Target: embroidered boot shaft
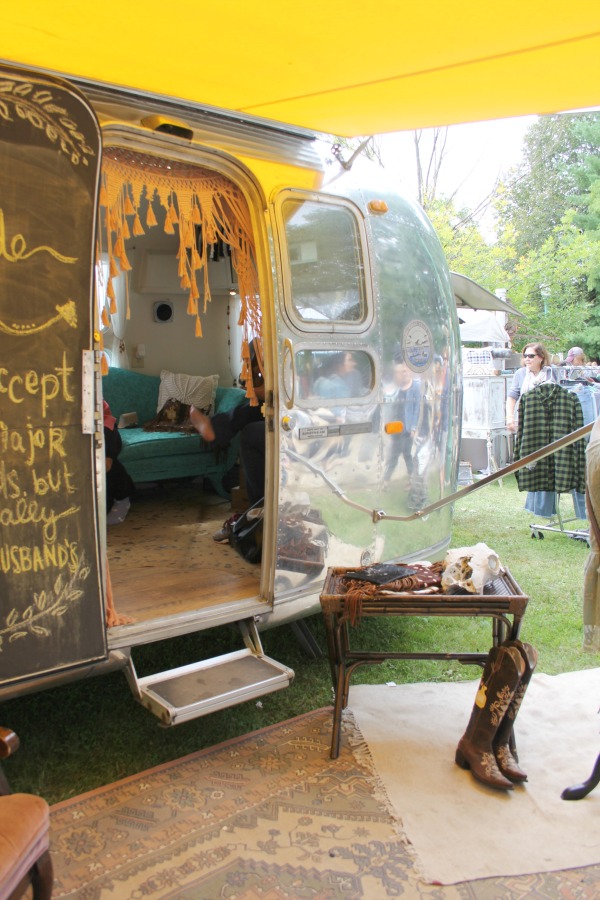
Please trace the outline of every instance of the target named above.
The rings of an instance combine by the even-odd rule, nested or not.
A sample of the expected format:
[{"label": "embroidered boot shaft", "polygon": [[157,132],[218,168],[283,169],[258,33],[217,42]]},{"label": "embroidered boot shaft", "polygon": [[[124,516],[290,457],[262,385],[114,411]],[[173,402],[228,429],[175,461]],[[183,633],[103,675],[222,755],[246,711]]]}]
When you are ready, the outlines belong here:
[{"label": "embroidered boot shaft", "polygon": [[504,776],[499,769],[494,752],[493,743],[497,731],[513,698],[525,669],[523,659],[518,650],[512,647],[501,646],[490,651],[479,686],[475,702],[467,728],[457,747],[455,761],[460,767],[471,770],[474,777],[482,783],[496,789],[510,790],[514,788],[513,782]]},{"label": "embroidered boot shaft", "polygon": [[527,780],[527,774],[519,767],[515,752],[511,751],[510,742],[516,717],[536,666],[538,658],[537,652],[533,646],[519,641],[507,641],[502,646],[515,648],[522,656],[525,666],[525,670],[513,698],[499,727],[493,743],[496,759],[499,768],[503,775],[515,782],[523,782]]}]

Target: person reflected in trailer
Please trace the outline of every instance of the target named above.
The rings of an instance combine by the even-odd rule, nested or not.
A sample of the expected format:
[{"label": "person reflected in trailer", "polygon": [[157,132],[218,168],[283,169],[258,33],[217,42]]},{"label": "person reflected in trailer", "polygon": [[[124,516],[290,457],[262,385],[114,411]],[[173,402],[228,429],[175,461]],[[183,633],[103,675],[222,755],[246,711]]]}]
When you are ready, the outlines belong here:
[{"label": "person reflected in trailer", "polygon": [[389,449],[384,471],[383,486],[387,488],[400,459],[404,460],[407,473],[411,479],[416,470],[415,447],[415,440],[420,426],[422,405],[422,392],[420,379],[416,378],[401,354],[397,353],[394,358],[393,377],[394,388],[389,409],[389,420],[402,423],[403,427],[401,431],[389,435]]},{"label": "person reflected in trailer", "polygon": [[[355,354],[351,351],[327,351],[319,368],[312,389],[313,396],[328,400],[348,400],[365,395],[365,387]],[[347,455],[350,449],[351,440],[349,434],[329,440],[322,456],[322,463]],[[335,423],[342,423],[348,421],[348,404],[335,404],[321,410],[321,415],[332,416]]]},{"label": "person reflected in trailer", "polygon": [[440,491],[443,495],[446,486],[451,478],[454,450],[452,443],[449,439],[450,431],[450,391],[451,385],[448,348],[445,348],[442,355],[434,356],[433,376],[434,398],[432,421],[432,432],[431,436],[435,447],[435,455],[439,462]]},{"label": "person reflected in trailer", "polygon": [[358,369],[356,357],[351,351],[327,353],[325,360],[319,370],[313,386],[313,391],[316,396],[326,399],[340,399],[361,396],[363,392],[362,377]]},{"label": "person reflected in trailer", "polygon": [[450,383],[448,357],[449,352],[445,351],[444,356],[435,354],[433,370],[433,396],[432,427],[436,444],[440,450],[445,446],[445,440],[449,427],[449,399]]}]

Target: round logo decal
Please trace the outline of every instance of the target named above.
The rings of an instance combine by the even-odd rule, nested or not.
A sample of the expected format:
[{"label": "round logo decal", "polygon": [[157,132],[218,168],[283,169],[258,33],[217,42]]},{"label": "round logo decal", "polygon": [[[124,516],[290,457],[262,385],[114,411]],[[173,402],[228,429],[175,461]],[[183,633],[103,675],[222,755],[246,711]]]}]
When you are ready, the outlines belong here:
[{"label": "round logo decal", "polygon": [[402,341],[404,358],[407,365],[415,372],[420,373],[426,371],[432,363],[433,353],[433,340],[431,331],[425,322],[421,320],[414,320],[405,327]]}]

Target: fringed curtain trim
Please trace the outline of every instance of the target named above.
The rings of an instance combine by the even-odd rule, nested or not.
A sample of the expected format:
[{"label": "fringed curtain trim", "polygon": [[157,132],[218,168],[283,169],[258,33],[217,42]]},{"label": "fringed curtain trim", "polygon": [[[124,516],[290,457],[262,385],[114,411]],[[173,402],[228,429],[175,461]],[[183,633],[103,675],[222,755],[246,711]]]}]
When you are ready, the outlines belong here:
[{"label": "fringed curtain trim", "polygon": [[[187,313],[194,318],[196,337],[202,337],[200,313],[198,278],[202,277],[205,312],[211,297],[208,275],[208,247],[220,239],[230,246],[232,266],[237,275],[241,303],[240,324],[243,329],[242,356],[242,377],[246,379],[247,395],[253,405],[257,403],[250,376],[249,341],[261,333],[261,315],[255,254],[249,210],[243,194],[237,186],[220,174],[194,165],[164,159],[121,148],[108,148],[104,153],[99,204],[105,209],[106,244],[110,267],[107,295],[109,310],[112,314],[116,302],[112,279],[122,272],[129,272],[132,268],[127,256],[125,242],[129,237],[144,234],[146,229],[157,225],[155,203],[159,204],[165,212],[164,231],[169,234],[179,233],[177,255],[180,284],[188,293]],[[201,241],[198,243],[196,226],[200,226]],[[127,290],[127,316],[129,320],[129,294]]]}]

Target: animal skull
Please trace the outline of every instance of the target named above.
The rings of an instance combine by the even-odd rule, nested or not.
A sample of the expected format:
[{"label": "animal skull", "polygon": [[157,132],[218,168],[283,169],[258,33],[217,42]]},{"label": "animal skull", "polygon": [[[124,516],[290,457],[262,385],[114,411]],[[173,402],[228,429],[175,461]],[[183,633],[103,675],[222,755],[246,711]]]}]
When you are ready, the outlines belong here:
[{"label": "animal skull", "polygon": [[471,547],[464,547],[448,551],[445,561],[445,567],[442,576],[442,590],[447,593],[461,593],[482,594],[486,583],[500,571],[500,561],[498,555],[484,543],[479,543]]}]

